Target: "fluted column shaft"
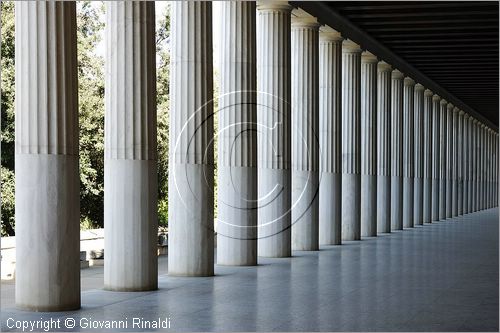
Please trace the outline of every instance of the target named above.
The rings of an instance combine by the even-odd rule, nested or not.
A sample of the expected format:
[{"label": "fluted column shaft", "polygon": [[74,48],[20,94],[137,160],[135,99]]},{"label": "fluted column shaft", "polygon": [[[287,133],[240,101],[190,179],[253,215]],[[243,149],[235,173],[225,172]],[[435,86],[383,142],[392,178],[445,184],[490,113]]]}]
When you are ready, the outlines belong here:
[{"label": "fluted column shaft", "polygon": [[106,264],[104,268],[104,287],[109,290],[140,291],[157,289],[158,274],[157,253],[157,165],[156,142],[156,76],[155,47],[155,17],[154,4],[145,2],[106,2],[106,33],[105,146],[104,181],[106,190],[104,200],[105,244]]},{"label": "fluted column shaft", "polygon": [[470,127],[469,116],[466,112],[463,116],[463,124],[462,147],[462,165],[463,193],[463,210],[462,208],[463,214],[469,214],[470,188],[470,184],[469,186],[470,178],[469,174],[470,172],[470,163],[469,159],[470,149]]},{"label": "fluted column shaft", "polygon": [[169,208],[169,228],[168,247],[169,251],[168,270],[169,275],[194,276],[212,276],[214,271],[213,186],[214,165],[213,156],[213,105],[212,96],[213,92],[212,49],[212,2],[173,2],[171,6],[171,69],[170,92],[171,99],[170,114]]},{"label": "fluted column shaft", "polygon": [[390,217],[391,211],[391,84],[392,66],[382,61],[378,63],[377,70],[377,131],[377,204],[377,232],[382,233],[389,233],[391,230],[391,221]]},{"label": "fluted column shaft", "polygon": [[292,18],[291,34],[292,60],[292,199],[293,206],[292,211],[292,250],[319,250],[318,194],[319,180],[319,158],[318,123],[319,112],[318,105],[319,100],[318,79],[319,23],[313,18]]},{"label": "fluted column shaft", "polygon": [[446,148],[445,158],[446,164],[444,180],[445,179],[446,194],[445,199],[445,218],[452,218],[452,179],[453,157],[453,106],[450,102],[446,106],[446,118],[445,141]]},{"label": "fluted column shaft", "polygon": [[403,104],[403,228],[410,228],[414,227],[413,213],[414,201],[414,129],[414,97],[415,81],[408,77],[404,79]]},{"label": "fluted column shaft", "polygon": [[484,202],[483,199],[483,180],[484,172],[483,174],[484,162],[484,141],[483,143],[484,124],[478,122],[477,147],[478,162],[477,173],[477,210],[482,210]]},{"label": "fluted column shaft", "polygon": [[465,164],[464,162],[465,158],[464,151],[464,140],[465,142],[464,133],[464,112],[460,110],[458,113],[458,128],[456,133],[457,151],[456,163],[457,163],[456,167],[457,197],[457,215],[464,215],[464,188],[465,178],[464,176],[465,172],[464,168]]},{"label": "fluted column shaft", "polygon": [[393,70],[391,80],[391,230],[403,230],[403,81],[404,75],[398,70]]},{"label": "fluted column shaft", "polygon": [[266,257],[286,257],[291,256],[291,174],[290,166],[291,158],[291,35],[290,19],[291,6],[284,2],[258,2],[257,70],[258,103],[257,112],[258,131],[257,136],[259,149],[257,153],[258,165],[258,255]]},{"label": "fluted column shaft", "polygon": [[432,203],[432,167],[433,163],[432,152],[433,152],[432,145],[432,131],[433,109],[432,111],[433,104],[432,100],[433,92],[427,89],[424,92],[423,119],[423,134],[422,132],[423,140],[423,192],[423,223],[431,223],[432,219],[431,211]]},{"label": "fluted column shaft", "polygon": [[420,84],[416,84],[414,92],[414,171],[414,189],[413,212],[413,221],[415,225],[423,225],[423,197],[424,161],[424,104],[424,87]]},{"label": "fluted column shaft", "polygon": [[257,265],[257,121],[256,38],[256,3],[251,1],[247,2],[228,1],[220,3],[220,77],[220,93],[218,117],[219,123],[219,139],[217,180],[218,184],[217,251],[217,263],[221,265]]},{"label": "fluted column shaft", "polygon": [[319,51],[319,113],[320,169],[319,200],[319,244],[336,245],[341,244],[341,118],[341,104],[342,38],[338,32],[320,32]]},{"label": "fluted column shaft", "polygon": [[378,59],[371,53],[364,51],[361,57],[361,236],[366,237],[372,237],[377,235],[377,183],[377,151],[376,147],[377,141],[377,69]]},{"label": "fluted column shaft", "polygon": [[439,219],[440,184],[440,140],[441,142],[440,133],[441,117],[440,106],[440,102],[441,98],[437,95],[433,95],[432,102],[432,182],[431,213],[431,217],[432,221],[438,221]]},{"label": "fluted column shaft", "polygon": [[491,189],[490,185],[491,181],[491,153],[492,155],[491,148],[491,129],[487,127],[486,136],[487,143],[486,156],[487,161],[486,180],[486,208],[491,208]]},{"label": "fluted column shaft", "polygon": [[361,135],[360,131],[361,123],[361,54],[361,48],[356,44],[351,41],[347,40],[343,42],[342,57],[342,240],[359,240],[361,235],[360,231],[361,227],[360,212],[360,190],[361,154],[360,143]]},{"label": "fluted column shaft", "polygon": [[79,217],[79,176],[78,107],[76,13],[75,2],[15,2],[15,78],[16,82],[15,117],[15,161],[16,269],[15,297],[17,307],[35,311],[65,311],[78,309],[80,305]]},{"label": "fluted column shaft", "polygon": [[447,104],[448,104],[446,100],[441,100],[440,105],[440,110],[439,112],[440,116],[439,139],[439,147],[440,145],[439,156],[440,161],[439,176],[440,189],[439,198],[439,220],[446,219],[447,197],[447,167],[448,163],[447,158],[448,158],[447,151],[448,153],[447,145],[448,147],[447,134],[448,119],[447,108]]}]

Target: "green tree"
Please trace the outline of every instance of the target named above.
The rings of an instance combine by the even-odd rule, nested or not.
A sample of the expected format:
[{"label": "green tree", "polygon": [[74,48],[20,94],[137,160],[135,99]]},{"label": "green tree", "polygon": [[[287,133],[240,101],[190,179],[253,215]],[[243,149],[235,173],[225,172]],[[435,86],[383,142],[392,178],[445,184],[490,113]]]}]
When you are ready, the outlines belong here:
[{"label": "green tree", "polygon": [[1,1],[0,6],[1,34],[1,50],[0,54],[1,60],[1,148],[1,214],[2,218],[1,229],[1,236],[14,235],[15,222],[14,215],[15,200],[14,195],[14,144],[15,140],[14,123],[15,72],[15,42],[14,44],[15,33],[14,2],[10,1],[6,2]]}]

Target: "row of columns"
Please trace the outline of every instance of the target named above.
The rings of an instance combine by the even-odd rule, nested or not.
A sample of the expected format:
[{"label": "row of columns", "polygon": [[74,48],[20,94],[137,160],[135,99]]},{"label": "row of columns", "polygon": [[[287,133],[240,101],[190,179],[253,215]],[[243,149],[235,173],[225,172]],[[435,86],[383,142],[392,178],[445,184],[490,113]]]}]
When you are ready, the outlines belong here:
[{"label": "row of columns", "polygon": [[[331,28],[320,25],[316,19],[284,2],[221,2],[221,92],[218,115],[213,113],[212,2],[172,2],[168,270],[170,275],[205,276],[214,275],[214,135],[218,135],[218,196],[217,263],[225,265],[257,265],[257,257],[289,257],[293,250],[317,250],[321,244],[332,245],[465,214],[496,206],[498,199],[498,134],[390,65]],[[78,97],[76,47],[76,10],[74,2],[20,2],[16,4],[16,231],[17,245],[16,304],[20,307],[41,311],[71,310],[80,307],[79,245]],[[106,4],[105,223],[105,288],[111,290],[152,290],[158,288],[156,252],[157,212],[154,2],[110,2]],[[219,132],[214,134],[214,116],[219,121]]]}]

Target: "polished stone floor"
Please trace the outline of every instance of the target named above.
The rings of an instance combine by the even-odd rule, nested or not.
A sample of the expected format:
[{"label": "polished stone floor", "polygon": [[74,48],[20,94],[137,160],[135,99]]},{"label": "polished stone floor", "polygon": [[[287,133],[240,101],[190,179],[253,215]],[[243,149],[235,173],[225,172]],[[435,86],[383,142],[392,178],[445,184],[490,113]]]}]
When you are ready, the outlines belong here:
[{"label": "polished stone floor", "polygon": [[317,252],[295,252],[293,258],[281,259],[260,259],[259,267],[216,267],[216,276],[211,278],[175,278],[166,276],[166,256],[160,259],[159,291],[135,293],[101,291],[103,274],[102,268],[90,268],[82,271],[82,307],[80,311],[61,313],[32,313],[15,310],[13,306],[13,283],[1,283],[2,300],[1,329],[8,330],[7,319],[16,320],[61,319],[61,330],[68,330],[63,324],[65,319],[73,317],[79,331],[80,317],[95,321],[112,320],[127,320],[128,330],[139,331],[138,327],[132,328],[132,317],[148,320],[169,317],[171,330],[178,331],[427,331],[499,331],[498,250],[498,209],[492,209],[435,223],[339,246],[325,247]]}]

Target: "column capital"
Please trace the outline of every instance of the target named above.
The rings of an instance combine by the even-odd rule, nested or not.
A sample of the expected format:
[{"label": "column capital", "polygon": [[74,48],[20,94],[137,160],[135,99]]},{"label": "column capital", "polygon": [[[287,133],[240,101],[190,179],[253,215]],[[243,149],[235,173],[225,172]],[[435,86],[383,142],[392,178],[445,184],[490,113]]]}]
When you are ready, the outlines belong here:
[{"label": "column capital", "polygon": [[439,95],[435,94],[433,96],[433,102],[437,102],[441,100],[441,97]]},{"label": "column capital", "polygon": [[343,42],[342,48],[342,52],[345,53],[361,53],[362,51],[361,46],[358,44],[349,39],[345,39]]},{"label": "column capital", "polygon": [[415,81],[411,78],[409,77],[405,77],[404,80],[404,85],[407,86],[413,86],[415,85]]},{"label": "column capital", "polygon": [[375,55],[368,51],[363,51],[361,57],[361,61],[365,63],[378,63],[378,59]]},{"label": "column capital", "polygon": [[421,84],[420,83],[416,83],[415,88],[416,91],[424,91],[425,87]]},{"label": "column capital", "polygon": [[404,78],[404,74],[400,71],[398,69],[394,69],[392,72],[392,76],[391,74],[392,79],[402,79]]},{"label": "column capital", "polygon": [[469,114],[464,112],[464,119],[467,119],[471,116]]},{"label": "column capital", "polygon": [[459,116],[463,116],[467,114],[462,110],[459,110]]},{"label": "column capital", "polygon": [[319,28],[319,38],[320,42],[323,41],[341,42],[344,39],[339,31],[337,31],[328,26],[324,25]]},{"label": "column capital", "polygon": [[307,28],[317,30],[319,30],[320,25],[321,25],[318,21],[316,17],[310,16],[292,16],[291,19],[291,25],[292,29],[295,28]]},{"label": "column capital", "polygon": [[454,106],[452,103],[448,102],[447,106],[447,110],[453,110]]},{"label": "column capital", "polygon": [[262,11],[280,11],[291,12],[293,8],[288,2],[289,1],[275,1],[272,0],[268,1],[257,1],[257,10]]},{"label": "column capital", "polygon": [[378,62],[378,72],[385,72],[392,71],[392,66],[386,62],[382,60]]},{"label": "column capital", "polygon": [[434,94],[431,90],[427,89],[424,91],[424,96],[429,97],[433,96]]},{"label": "column capital", "polygon": [[478,122],[478,120],[474,118],[471,117],[472,120],[474,124],[477,124]]},{"label": "column capital", "polygon": [[441,99],[440,104],[442,106],[446,106],[448,103],[448,101],[444,99]]}]

